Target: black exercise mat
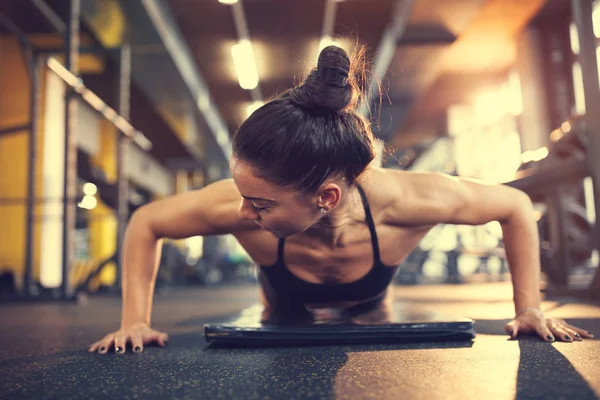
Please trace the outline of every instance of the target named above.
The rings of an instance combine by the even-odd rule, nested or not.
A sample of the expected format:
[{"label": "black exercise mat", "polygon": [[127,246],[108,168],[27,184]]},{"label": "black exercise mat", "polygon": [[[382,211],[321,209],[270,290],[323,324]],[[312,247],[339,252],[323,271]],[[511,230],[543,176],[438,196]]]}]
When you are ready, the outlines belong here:
[{"label": "black exercise mat", "polygon": [[359,343],[363,344],[384,343],[421,342],[440,340],[470,340],[475,338],[474,321],[470,319],[448,317],[432,311],[405,304],[396,304],[388,311],[378,308],[349,315],[342,312],[324,316],[320,313],[307,312],[303,314],[287,315],[267,315],[262,305],[257,304],[242,311],[237,317],[224,321],[205,324],[205,340],[214,345],[259,346],[338,344]]}]

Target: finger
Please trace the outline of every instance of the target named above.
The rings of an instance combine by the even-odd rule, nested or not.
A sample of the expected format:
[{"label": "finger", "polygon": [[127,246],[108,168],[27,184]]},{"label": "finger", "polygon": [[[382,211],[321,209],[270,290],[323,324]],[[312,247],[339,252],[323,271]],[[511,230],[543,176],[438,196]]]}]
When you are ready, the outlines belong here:
[{"label": "finger", "polygon": [[89,353],[90,352],[95,352],[100,347],[101,343],[102,342],[98,341],[94,343],[88,348]]},{"label": "finger", "polygon": [[167,346],[168,340],[168,335],[164,333],[153,331],[152,334],[152,341],[157,343],[159,346],[163,347],[163,348]]},{"label": "finger", "polygon": [[147,332],[143,335],[143,341],[146,345],[155,343],[160,346],[163,347],[167,346],[166,345],[166,338],[169,337],[165,334],[157,331],[152,330]]},{"label": "finger", "polygon": [[563,328],[573,340],[577,341],[581,341],[583,340],[579,333],[578,333],[574,330],[563,325]]},{"label": "finger", "polygon": [[100,347],[98,349],[98,353],[101,354],[106,354],[111,347],[113,346],[114,340],[114,335],[109,335],[103,339],[100,343]]},{"label": "finger", "polygon": [[136,335],[132,337],[131,340],[133,351],[137,353],[141,353],[143,350],[143,341],[141,336],[140,335]]},{"label": "finger", "polygon": [[124,354],[126,349],[127,340],[127,336],[120,334],[116,336],[115,341],[115,353],[118,354]]},{"label": "finger", "polygon": [[109,338],[103,338],[103,339],[96,342],[91,345],[90,346],[88,349],[89,352],[94,352],[98,351],[101,347],[105,347],[104,344],[107,341],[111,339]]},{"label": "finger", "polygon": [[544,324],[539,324],[535,329],[536,333],[546,341],[549,342],[554,342],[555,340],[555,336],[548,327],[546,323],[542,323]]},{"label": "finger", "polygon": [[570,324],[565,322],[564,325],[568,328],[578,333],[581,337],[586,338],[593,338],[594,336],[592,332],[576,327]]},{"label": "finger", "polygon": [[519,325],[518,321],[514,320],[506,324],[505,329],[506,333],[512,338],[514,338],[518,335],[519,329]]},{"label": "finger", "polygon": [[166,347],[168,343],[168,335],[164,333],[162,333],[158,335],[158,342],[161,347]]},{"label": "finger", "polygon": [[571,342],[574,340],[573,339],[569,333],[564,329],[563,325],[555,322],[550,323],[550,329],[557,339],[564,342]]},{"label": "finger", "polygon": [[[567,334],[572,340],[579,341],[583,340],[583,339],[579,333],[577,332],[577,328],[574,327],[569,324],[563,319],[555,319],[556,325],[556,327],[561,329],[567,333]],[[567,341],[569,340],[565,338],[564,338],[563,339]]]}]

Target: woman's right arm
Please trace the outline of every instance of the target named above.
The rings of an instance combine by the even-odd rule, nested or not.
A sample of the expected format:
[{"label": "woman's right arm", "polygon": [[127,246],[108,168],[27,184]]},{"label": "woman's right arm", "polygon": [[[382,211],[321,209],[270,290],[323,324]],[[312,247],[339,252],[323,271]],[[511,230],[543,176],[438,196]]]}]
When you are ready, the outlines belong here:
[{"label": "woman's right arm", "polygon": [[237,211],[241,198],[234,183],[230,180],[216,182],[200,190],[188,192],[150,203],[138,209],[130,219],[124,239],[122,264],[123,290],[123,306],[120,330],[107,336],[91,346],[89,350],[104,353],[114,345],[118,353],[124,352],[127,342],[131,342],[133,349],[142,350],[144,344],[155,342],[164,346],[167,335],[150,329],[153,296],[160,256],[162,238],[177,239],[203,235],[214,235],[238,232],[244,229],[257,229],[254,223],[239,219]]}]

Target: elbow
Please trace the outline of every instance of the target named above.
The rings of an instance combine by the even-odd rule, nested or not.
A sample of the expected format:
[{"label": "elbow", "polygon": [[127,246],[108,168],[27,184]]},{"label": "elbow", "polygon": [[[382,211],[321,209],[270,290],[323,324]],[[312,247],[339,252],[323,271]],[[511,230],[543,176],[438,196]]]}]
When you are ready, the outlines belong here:
[{"label": "elbow", "polygon": [[149,222],[149,214],[147,211],[147,205],[138,208],[132,213],[127,226],[131,226],[143,224],[148,224]]},{"label": "elbow", "polygon": [[149,204],[147,204],[137,209],[131,216],[128,225],[128,231],[130,230],[135,233],[136,236],[142,236],[151,239],[157,240],[162,239],[163,236],[153,228],[153,212]]},{"label": "elbow", "polygon": [[534,212],[533,203],[528,195],[524,192],[515,188],[513,199],[513,204],[510,208],[508,213],[503,220],[498,221],[503,224],[508,223],[515,220],[534,220]]},{"label": "elbow", "polygon": [[517,205],[517,209],[521,210],[522,212],[526,212],[531,214],[532,216],[533,214],[533,203],[530,197],[524,192],[520,190],[517,190],[518,193],[516,197]]}]

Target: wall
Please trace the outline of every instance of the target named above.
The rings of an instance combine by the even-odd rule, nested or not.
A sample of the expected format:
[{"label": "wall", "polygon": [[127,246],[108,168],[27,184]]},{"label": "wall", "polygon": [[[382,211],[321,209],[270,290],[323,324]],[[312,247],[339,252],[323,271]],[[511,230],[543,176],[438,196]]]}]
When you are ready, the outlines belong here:
[{"label": "wall", "polygon": [[[0,191],[0,197],[21,199],[23,203],[8,205],[0,202],[0,270],[7,269],[14,271],[18,286],[20,285],[25,263],[25,230],[26,208],[24,201],[28,183],[28,163],[27,158],[29,142],[29,135],[27,131],[23,131],[7,135],[0,136]],[[30,82],[18,43],[14,39],[7,37],[0,37],[0,128],[4,128],[29,123]],[[35,224],[33,269],[34,280],[39,277],[40,244],[39,221]],[[38,143],[39,154],[43,145],[43,126],[40,126],[40,137]],[[42,154],[40,154],[39,162],[36,169],[37,177],[41,176]],[[38,178],[36,192],[41,193],[42,181]],[[38,205],[35,211],[38,216],[42,212]],[[40,115],[43,115],[43,104],[40,104]]]}]

